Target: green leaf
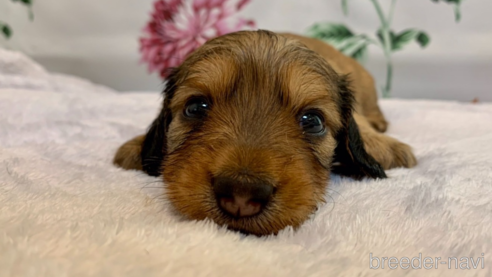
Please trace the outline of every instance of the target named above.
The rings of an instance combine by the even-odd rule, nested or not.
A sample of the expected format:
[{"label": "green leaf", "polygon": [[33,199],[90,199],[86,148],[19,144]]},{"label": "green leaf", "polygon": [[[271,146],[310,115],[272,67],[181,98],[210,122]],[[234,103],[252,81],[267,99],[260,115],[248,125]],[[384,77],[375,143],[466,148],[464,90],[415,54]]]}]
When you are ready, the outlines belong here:
[{"label": "green leaf", "polygon": [[430,0],[432,1],[437,3],[437,2],[441,1],[452,4],[461,4],[463,0]]},{"label": "green leaf", "polygon": [[436,3],[440,2],[441,1],[450,4],[454,5],[455,19],[456,22],[459,22],[461,19],[461,3],[464,1],[462,0],[430,0]]},{"label": "green leaf", "polygon": [[348,14],[348,0],[342,0],[341,5],[342,3],[342,9],[345,16],[349,15]]},{"label": "green leaf", "polygon": [[392,45],[392,50],[395,51],[401,50],[401,49],[412,41],[414,41],[418,43],[422,48],[424,48],[429,44],[430,40],[429,36],[424,32],[419,30],[414,29],[411,29],[403,31],[395,36]]},{"label": "green leaf", "polygon": [[359,48],[356,52],[355,52],[350,56],[360,63],[364,65],[366,62],[368,58],[368,49],[367,45],[364,47]]},{"label": "green leaf", "polygon": [[455,21],[458,22],[461,20],[461,11],[459,3],[458,5],[455,5]]},{"label": "green leaf", "polygon": [[337,46],[344,42],[348,39],[354,37],[354,34],[349,28],[342,24],[333,23],[329,23],[325,22],[326,23],[318,23],[314,25],[308,29],[307,34],[309,36],[320,39],[338,48]]},{"label": "green leaf", "polygon": [[20,2],[28,6],[31,6],[32,4],[32,0],[11,0],[14,2]]},{"label": "green leaf", "polygon": [[324,22],[316,24],[309,28],[306,35],[320,39],[332,45],[346,55],[355,59],[362,63],[366,61],[368,54],[368,47],[372,42],[366,35],[356,35],[346,26],[342,24]]},{"label": "green leaf", "polygon": [[[384,45],[386,44],[383,34],[381,27],[380,30],[379,28],[376,34],[380,42]],[[395,33],[392,31],[390,31],[390,38],[392,45],[394,41],[395,39]]]},{"label": "green leaf", "polygon": [[428,34],[424,32],[422,32],[417,36],[416,41],[417,39],[417,43],[419,43],[422,48],[428,47],[427,46],[430,42],[430,38]]},{"label": "green leaf", "polygon": [[345,43],[338,48],[342,53],[355,59],[361,63],[365,63],[367,59],[368,53],[368,47],[371,43],[369,39],[366,36],[362,35],[357,35],[345,41]]},{"label": "green leaf", "polygon": [[29,18],[31,21],[34,20],[34,15],[32,11],[32,8],[33,0],[10,0],[13,2],[19,2],[25,5],[29,10]]},{"label": "green leaf", "polygon": [[[390,36],[392,48],[391,50],[394,52],[401,50],[407,45],[413,41],[417,42],[424,49],[430,42],[430,38],[428,34],[420,30],[414,29],[408,29],[396,34],[392,31],[390,31]],[[384,38],[381,29],[376,33],[379,39],[384,45],[385,43]]]},{"label": "green leaf", "polygon": [[2,33],[3,34],[5,38],[9,39],[12,35],[12,30],[9,26],[5,24],[4,26],[0,25]]}]

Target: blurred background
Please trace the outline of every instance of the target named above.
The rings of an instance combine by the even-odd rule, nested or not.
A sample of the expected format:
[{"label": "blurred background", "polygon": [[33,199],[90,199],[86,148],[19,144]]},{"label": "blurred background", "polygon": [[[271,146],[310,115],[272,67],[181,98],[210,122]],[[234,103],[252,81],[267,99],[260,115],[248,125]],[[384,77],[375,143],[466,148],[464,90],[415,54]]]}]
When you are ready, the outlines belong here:
[{"label": "blurred background", "polygon": [[[68,1],[52,0],[34,1],[33,10],[35,18],[31,23],[26,8],[6,1],[0,2],[0,19],[9,23],[15,32],[10,41],[0,37],[0,46],[24,52],[49,70],[79,76],[121,91],[160,91],[163,83],[157,73],[149,74],[146,65],[139,62],[140,58],[138,39],[143,34],[142,30],[148,20],[152,7],[153,0],[72,0]],[[431,44],[424,50],[414,43],[403,51],[394,53],[393,60],[395,69],[392,94],[394,98],[440,99],[470,101],[477,98],[481,101],[492,101],[492,0],[464,0],[462,7],[462,20],[456,24],[452,6],[444,3],[437,4],[429,0],[400,0],[397,4],[393,21],[393,28],[398,31],[413,27],[425,30],[431,37]],[[379,27],[379,21],[369,0],[349,0],[350,13],[347,17],[343,15],[340,0],[253,0],[240,12],[241,16],[255,20],[258,28],[276,31],[288,31],[303,34],[313,23],[326,21],[345,23],[355,32],[373,33]],[[372,46],[366,67],[372,72],[381,87],[385,78],[385,59],[380,49]],[[381,0],[381,5],[388,8],[390,0]]]}]

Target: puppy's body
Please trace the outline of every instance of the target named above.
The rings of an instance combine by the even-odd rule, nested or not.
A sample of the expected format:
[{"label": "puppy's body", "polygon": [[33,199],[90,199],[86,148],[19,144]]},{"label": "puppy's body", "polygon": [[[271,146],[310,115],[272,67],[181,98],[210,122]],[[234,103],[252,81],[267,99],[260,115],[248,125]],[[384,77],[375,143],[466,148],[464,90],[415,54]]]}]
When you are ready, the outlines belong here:
[{"label": "puppy's body", "polygon": [[[191,55],[171,74],[166,87],[163,108],[146,135],[138,137],[121,146],[115,157],[115,164],[126,169],[139,169],[156,176],[162,174],[167,187],[167,195],[177,210],[190,219],[211,218],[216,222],[244,232],[260,235],[275,233],[287,226],[297,227],[309,217],[319,203],[323,202],[330,171],[354,177],[385,178],[384,168],[415,166],[416,161],[408,146],[381,133],[386,130],[387,124],[377,104],[377,96],[372,77],[358,63],[318,40],[287,34],[280,35],[265,31],[234,33],[211,40]],[[344,74],[350,74],[351,84]]]}]

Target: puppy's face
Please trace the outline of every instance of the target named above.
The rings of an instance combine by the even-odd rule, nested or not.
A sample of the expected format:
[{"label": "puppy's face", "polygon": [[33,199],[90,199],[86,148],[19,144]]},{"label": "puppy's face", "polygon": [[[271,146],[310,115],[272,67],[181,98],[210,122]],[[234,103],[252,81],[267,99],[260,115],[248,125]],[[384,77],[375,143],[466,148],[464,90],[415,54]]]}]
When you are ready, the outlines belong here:
[{"label": "puppy's face", "polygon": [[365,153],[352,153],[350,147],[353,141],[360,139],[351,115],[352,94],[347,90],[345,80],[339,77],[322,58],[299,43],[269,32],[259,31],[230,34],[210,41],[195,52],[172,74],[168,81],[163,109],[151,127],[143,143],[142,154],[143,170],[152,175],[162,175],[167,187],[167,195],[176,209],[190,219],[202,219],[209,218],[232,229],[258,235],[276,233],[287,226],[296,227],[303,223],[323,200],[334,154],[340,157],[339,161],[349,160],[362,163],[353,175],[360,177],[377,173],[371,172],[376,167]]}]

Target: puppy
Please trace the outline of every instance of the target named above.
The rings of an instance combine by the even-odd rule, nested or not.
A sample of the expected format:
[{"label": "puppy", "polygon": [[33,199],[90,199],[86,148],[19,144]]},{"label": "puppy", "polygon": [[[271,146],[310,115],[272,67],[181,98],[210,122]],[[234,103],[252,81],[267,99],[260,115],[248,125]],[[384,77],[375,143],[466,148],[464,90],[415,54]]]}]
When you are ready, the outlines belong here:
[{"label": "puppy", "polygon": [[355,178],[386,178],[384,170],[396,167],[411,167],[417,164],[409,146],[383,134],[387,127],[387,123],[377,104],[377,96],[373,79],[367,71],[355,61],[319,40],[288,34],[279,34],[261,30],[239,32],[212,39],[194,52],[169,76],[164,93],[163,107],[146,134],[132,139],[119,148],[114,159],[116,165],[125,169],[139,169],[153,176],[162,175],[168,198],[177,211],[189,219],[201,220],[208,218],[231,229],[254,235],[274,234],[287,226],[299,227],[324,200],[331,171]]}]

